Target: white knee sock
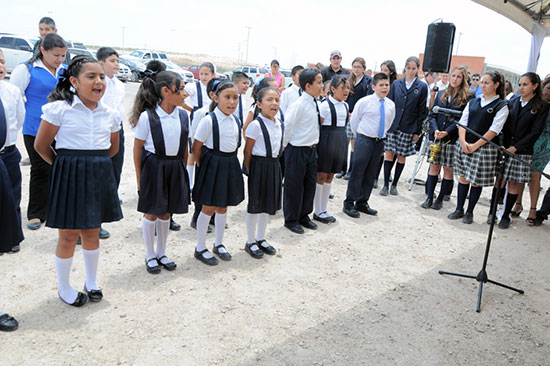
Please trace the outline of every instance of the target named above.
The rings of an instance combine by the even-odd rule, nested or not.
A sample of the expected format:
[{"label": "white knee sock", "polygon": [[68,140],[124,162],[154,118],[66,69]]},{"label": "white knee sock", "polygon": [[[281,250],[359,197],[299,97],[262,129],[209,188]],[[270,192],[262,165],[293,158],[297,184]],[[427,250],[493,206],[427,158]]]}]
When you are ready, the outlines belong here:
[{"label": "white knee sock", "polygon": [[259,214],[255,214],[247,213],[246,215],[247,237],[247,243],[251,244],[255,243],[255,236],[258,218],[260,216]]},{"label": "white knee sock", "polygon": [[269,218],[269,216],[267,213],[263,213],[259,215],[258,222],[257,232],[256,237],[256,241],[265,240],[265,235],[268,222]]},{"label": "white knee sock", "polygon": [[[216,247],[222,244],[223,244],[223,238],[225,229],[226,219],[227,214],[226,213],[222,214],[216,213],[215,218],[215,245]],[[224,253],[227,251],[226,250],[222,248],[218,248],[220,253]]]},{"label": "white knee sock", "polygon": [[189,178],[190,186],[190,188],[193,188],[194,182],[194,172],[195,166],[193,165],[187,165],[187,170]]},{"label": "white knee sock", "polygon": [[98,247],[97,249],[91,250],[82,249],[83,256],[86,275],[86,279],[85,283],[88,291],[93,290],[99,290],[97,283],[97,273],[100,250]]},{"label": "white knee sock", "polygon": [[330,194],[331,188],[331,184],[329,183],[324,183],[322,187],[323,187],[321,199],[321,212],[327,212],[327,208]]},{"label": "white knee sock", "polygon": [[142,220],[142,230],[145,244],[146,254],[146,259],[155,258],[154,243],[154,237],[155,233],[156,221],[151,221],[145,218],[145,215]]},{"label": "white knee sock", "polygon": [[[198,217],[197,222],[196,228],[197,234],[197,240],[196,251],[200,252],[206,249],[206,238],[209,222],[212,217],[201,212]],[[202,254],[204,258],[211,258],[212,256],[208,251]]]},{"label": "white knee sock", "polygon": [[321,200],[323,189],[323,185],[317,184],[316,185],[316,189],[314,199],[314,211],[315,215],[319,216],[323,211],[322,209]]},{"label": "white knee sock", "polygon": [[[156,257],[157,259],[165,256],[166,247],[168,234],[169,232],[170,220],[161,220],[160,217],[157,221],[157,244]],[[165,264],[170,262],[169,258],[164,258],[160,261]]]},{"label": "white knee sock", "polygon": [[55,259],[56,265],[56,269],[58,284],[58,293],[61,298],[66,302],[70,304],[74,303],[78,296],[78,292],[73,289],[70,284],[70,274],[73,257],[67,258],[60,258],[56,256]]}]

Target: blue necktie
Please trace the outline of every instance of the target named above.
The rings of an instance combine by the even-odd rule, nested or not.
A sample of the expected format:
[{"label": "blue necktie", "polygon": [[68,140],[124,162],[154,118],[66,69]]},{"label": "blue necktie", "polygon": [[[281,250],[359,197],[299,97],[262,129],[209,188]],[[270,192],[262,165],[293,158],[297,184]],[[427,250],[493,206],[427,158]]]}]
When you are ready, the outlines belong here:
[{"label": "blue necktie", "polygon": [[239,95],[239,118],[241,122],[241,124],[244,124],[243,117],[242,101],[242,97],[243,96]]},{"label": "blue necktie", "polygon": [[302,94],[302,89],[298,89],[299,96],[303,95]]},{"label": "blue necktie", "polygon": [[385,124],[385,116],[384,99],[381,99],[379,100],[380,104],[380,120],[379,125],[377,138],[381,138],[384,136]]},{"label": "blue necktie", "polygon": [[5,110],[1,98],[0,100],[0,150],[2,150],[3,149],[6,142],[7,134],[7,122],[5,112]]}]

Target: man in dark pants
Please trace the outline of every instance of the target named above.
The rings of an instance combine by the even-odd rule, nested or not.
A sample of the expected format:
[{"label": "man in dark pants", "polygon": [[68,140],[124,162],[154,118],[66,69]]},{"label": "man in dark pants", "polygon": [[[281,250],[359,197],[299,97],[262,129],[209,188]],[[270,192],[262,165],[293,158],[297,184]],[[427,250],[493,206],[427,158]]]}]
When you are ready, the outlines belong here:
[{"label": "man in dark pants", "polygon": [[316,148],[319,138],[321,119],[316,99],[320,96],[323,85],[321,73],[317,69],[307,68],[299,76],[300,85],[304,93],[291,105],[285,124],[284,145],[286,149],[284,154],[285,158],[285,175],[283,208],[286,227],[293,232],[299,234],[304,234],[303,226],[310,229],[316,229],[317,225],[307,216],[312,212],[316,186],[317,164],[317,155]]},{"label": "man in dark pants", "polygon": [[389,92],[389,77],[383,73],[379,73],[374,77],[372,87],[375,93],[359,100],[355,106],[350,122],[350,126],[353,133],[357,137],[355,141],[355,149],[353,157],[353,167],[348,184],[343,212],[354,218],[358,218],[361,212],[371,215],[376,215],[377,211],[371,208],[368,203],[378,169],[379,158],[384,148],[384,140],[395,116],[395,103],[386,97]]}]

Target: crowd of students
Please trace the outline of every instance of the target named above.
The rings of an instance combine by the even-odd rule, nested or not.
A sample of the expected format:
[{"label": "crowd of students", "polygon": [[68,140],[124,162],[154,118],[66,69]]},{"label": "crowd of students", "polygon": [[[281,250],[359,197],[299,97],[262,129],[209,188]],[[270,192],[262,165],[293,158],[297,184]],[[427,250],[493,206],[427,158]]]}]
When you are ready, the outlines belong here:
[{"label": "crowd of students", "polygon": [[[349,179],[342,212],[353,218],[378,214],[368,203],[383,166],[383,184],[379,195],[398,195],[398,185],[407,157],[414,155],[425,118],[429,120],[431,142],[440,142],[443,148],[429,168],[423,208],[439,210],[453,188],[453,175],[459,176],[456,210],[447,217],[472,224],[474,209],[484,186],[494,186],[497,149],[454,123],[447,116],[429,111],[433,105],[463,112],[459,124],[468,127],[543,170],[549,159],[548,92],[550,81],[542,82],[536,73],[523,74],[518,84],[519,96],[506,101],[504,76],[492,71],[471,76],[480,79],[480,94],[476,98],[477,87],[465,66],[456,66],[442,81],[440,92],[418,77],[420,62],[415,56],[406,59],[403,78],[397,79],[395,64],[390,60],[382,62],[381,71],[372,77],[366,74],[365,59],[354,58],[351,73],[340,65],[342,57],[339,51],[331,52],[331,65],[321,70],[294,65],[291,74],[293,84],[286,89],[276,59],[271,64],[271,72],[253,86],[251,107],[242,100],[250,84],[245,73],[235,72],[231,81],[215,77],[215,66],[207,61],[200,66],[200,80],[186,85],[178,74],[170,71],[160,62],[149,63],[129,117],[134,136],[133,156],[138,194],[137,210],[143,214],[142,225],[146,270],[152,274],[178,267],[167,255],[168,230],[179,230],[171,215],[188,213],[190,204],[195,204],[191,224],[197,232],[194,257],[208,266],[231,260],[230,250],[223,243],[228,207],[237,206],[247,198],[245,251],[255,259],[278,252],[265,238],[269,217],[283,208],[284,226],[297,235],[318,227],[314,221],[329,225],[337,219],[327,211],[334,176]],[[122,220],[121,202],[118,197],[123,155],[124,88],[115,77],[118,70],[118,52],[106,46],[97,51],[97,60],[86,56],[76,56],[66,65],[67,46],[53,30],[44,36],[33,59],[16,67],[9,83],[0,81],[0,252],[16,252],[23,239],[20,208],[21,192],[20,155],[16,146],[17,135],[22,126],[26,149],[32,162],[27,227],[38,230],[42,224],[58,229],[59,237],[55,255],[59,298],[67,304],[78,307],[89,301],[101,301],[103,294],[97,282],[101,223]],[[507,195],[498,227],[508,228],[512,209],[526,184],[541,178],[515,159],[508,160],[505,172]],[[76,243],[81,242],[86,276],[83,293],[73,289],[69,280]],[[527,221],[534,225],[546,218],[549,202],[537,217],[535,198]],[[0,330],[16,330],[18,321],[7,314],[0,314]],[[214,230],[216,238],[210,252],[206,245],[207,232]],[[5,74],[5,60],[0,52],[0,80]],[[443,172],[439,194],[433,199],[442,166]],[[244,144],[244,161],[240,164],[237,153]],[[54,23],[48,18],[40,21],[40,27]],[[494,187],[492,200],[501,200]],[[469,192],[467,211],[463,208]],[[243,174],[247,176],[247,196]]]}]

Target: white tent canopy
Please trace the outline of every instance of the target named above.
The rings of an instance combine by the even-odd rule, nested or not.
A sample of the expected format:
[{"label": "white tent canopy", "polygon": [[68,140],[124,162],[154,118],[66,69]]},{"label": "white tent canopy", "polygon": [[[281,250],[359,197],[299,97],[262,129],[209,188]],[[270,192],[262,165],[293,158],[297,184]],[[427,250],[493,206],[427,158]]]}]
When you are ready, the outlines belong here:
[{"label": "white tent canopy", "polygon": [[535,72],[537,68],[538,61],[544,37],[550,36],[550,0],[472,0],[475,2],[495,11],[513,21],[532,34],[531,48],[527,70]]}]

